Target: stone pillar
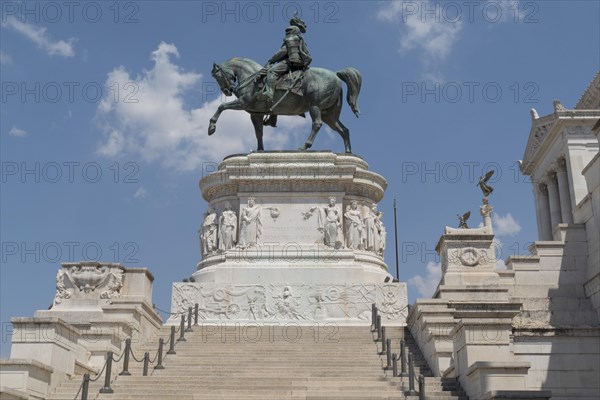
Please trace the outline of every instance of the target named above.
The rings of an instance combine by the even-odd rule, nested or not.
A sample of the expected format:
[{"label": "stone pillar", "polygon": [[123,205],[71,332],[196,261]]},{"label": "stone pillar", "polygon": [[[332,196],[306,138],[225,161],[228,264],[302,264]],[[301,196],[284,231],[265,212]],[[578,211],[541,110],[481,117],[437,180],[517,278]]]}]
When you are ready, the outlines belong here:
[{"label": "stone pillar", "polygon": [[557,175],[559,195],[561,212],[562,221],[563,223],[572,224],[573,222],[573,217],[568,179],[566,167],[566,162],[564,158],[560,158],[557,162],[557,170],[556,175]]},{"label": "stone pillar", "polygon": [[560,202],[558,189],[558,185],[556,173],[554,171],[550,171],[548,174],[547,186],[548,192],[550,215],[550,229],[552,232],[558,224],[562,222]]},{"label": "stone pillar", "polygon": [[545,183],[540,183],[537,187],[537,197],[536,195],[537,202],[537,206],[539,211],[540,223],[540,235],[539,239],[543,241],[548,241],[552,240],[552,232],[550,222],[550,212],[548,191],[547,187]]},{"label": "stone pillar", "polygon": [[493,233],[492,219],[491,216],[493,209],[493,207],[489,205],[489,201],[487,197],[484,197],[482,206],[480,206],[480,213],[483,218],[483,224],[489,234]]}]

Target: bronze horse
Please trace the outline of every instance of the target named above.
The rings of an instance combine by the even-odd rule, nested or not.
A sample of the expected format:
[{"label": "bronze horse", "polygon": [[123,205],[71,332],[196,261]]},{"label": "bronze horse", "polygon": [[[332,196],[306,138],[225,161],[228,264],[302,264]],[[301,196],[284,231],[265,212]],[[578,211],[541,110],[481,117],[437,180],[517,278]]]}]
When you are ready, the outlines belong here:
[{"label": "bronze horse", "polygon": [[243,110],[248,112],[254,127],[258,145],[256,150],[264,150],[263,139],[263,127],[268,115],[302,115],[308,111],[312,120],[312,127],[311,132],[304,145],[300,150],[306,150],[311,147],[319,130],[324,122],[343,138],[346,153],[351,153],[349,131],[339,119],[343,101],[342,80],[348,85],[347,101],[357,118],[360,113],[357,106],[357,100],[363,80],[358,70],[348,67],[336,72],[321,68],[310,68],[306,70],[301,81],[302,96],[283,90],[275,90],[273,101],[274,106],[265,100],[261,95],[262,90],[257,83],[262,66],[254,61],[249,59],[235,57],[221,64],[213,64],[212,75],[216,80],[222,92],[227,96],[235,95],[237,99],[219,105],[218,109],[210,120],[208,134],[212,135],[216,130],[216,124],[221,113],[226,110]]}]

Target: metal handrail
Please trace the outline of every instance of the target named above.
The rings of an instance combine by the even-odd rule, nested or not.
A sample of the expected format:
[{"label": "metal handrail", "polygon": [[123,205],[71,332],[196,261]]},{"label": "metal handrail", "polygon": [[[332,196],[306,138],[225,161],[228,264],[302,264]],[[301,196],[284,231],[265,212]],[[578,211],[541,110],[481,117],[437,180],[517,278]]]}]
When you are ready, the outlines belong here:
[{"label": "metal handrail", "polygon": [[[112,370],[113,362],[119,363],[123,359],[123,368],[119,376],[130,376],[129,368],[130,358],[139,363],[143,363],[143,377],[148,375],[149,365],[156,363],[154,369],[164,369],[163,360],[164,345],[169,343],[169,349],[165,354],[176,354],[175,349],[176,342],[181,341],[186,341],[184,333],[193,331],[191,327],[192,313],[194,313],[194,320],[196,325],[198,322],[199,306],[197,302],[193,309],[189,306],[187,319],[188,329],[185,328],[186,320],[185,314],[181,313],[180,327],[176,330],[175,326],[171,326],[169,338],[166,342],[163,338],[159,338],[158,349],[153,359],[150,359],[150,352],[145,352],[142,359],[136,358],[131,345],[131,338],[125,339],[125,349],[119,358],[115,359],[113,351],[107,351],[106,360],[101,370],[93,380],[88,373],[83,375],[83,380],[74,399],[77,400],[81,392],[81,400],[88,400],[89,383],[98,381],[104,373],[104,385],[99,391],[99,393],[113,393],[111,386]],[[175,333],[181,334],[179,338],[175,340]]]}]

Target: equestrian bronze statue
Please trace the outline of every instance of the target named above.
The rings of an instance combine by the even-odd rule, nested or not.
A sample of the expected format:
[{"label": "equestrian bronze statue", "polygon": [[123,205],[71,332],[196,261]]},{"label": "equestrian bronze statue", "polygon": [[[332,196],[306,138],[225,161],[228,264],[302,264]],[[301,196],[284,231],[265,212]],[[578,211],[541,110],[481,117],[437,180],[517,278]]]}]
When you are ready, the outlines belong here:
[{"label": "equestrian bronze statue", "polygon": [[295,17],[290,22],[283,44],[279,50],[264,67],[251,59],[234,57],[220,64],[213,64],[212,73],[222,92],[227,96],[236,95],[236,100],[220,104],[216,112],[210,120],[208,134],[212,135],[216,130],[216,124],[221,113],[226,110],[242,110],[248,112],[254,127],[257,143],[257,150],[264,150],[263,139],[263,127],[267,125],[276,126],[276,115],[303,116],[308,111],[312,120],[312,129],[304,145],[300,150],[306,150],[311,147],[323,122],[342,137],[346,153],[351,153],[349,131],[339,119],[343,103],[342,81],[346,83],[348,90],[346,100],[356,116],[360,115],[357,102],[363,80],[358,70],[348,67],[336,72],[321,68],[309,67],[311,60],[306,44],[301,36],[306,30],[304,22]]}]

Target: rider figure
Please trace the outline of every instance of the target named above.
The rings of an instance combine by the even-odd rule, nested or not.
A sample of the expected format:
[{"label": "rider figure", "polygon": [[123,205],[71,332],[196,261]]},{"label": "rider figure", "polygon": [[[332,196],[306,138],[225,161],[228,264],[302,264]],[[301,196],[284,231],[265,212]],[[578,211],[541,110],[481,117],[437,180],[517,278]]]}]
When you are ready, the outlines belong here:
[{"label": "rider figure", "polygon": [[263,93],[272,103],[274,88],[277,79],[289,71],[302,70],[307,69],[312,60],[305,42],[301,34],[306,32],[306,24],[295,15],[290,21],[290,26],[286,27],[284,40],[282,46],[268,62],[267,66],[260,71],[260,75],[266,75],[265,84]]}]

